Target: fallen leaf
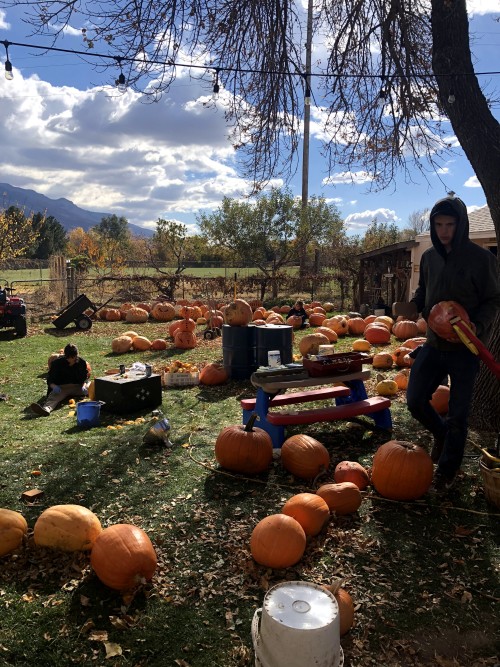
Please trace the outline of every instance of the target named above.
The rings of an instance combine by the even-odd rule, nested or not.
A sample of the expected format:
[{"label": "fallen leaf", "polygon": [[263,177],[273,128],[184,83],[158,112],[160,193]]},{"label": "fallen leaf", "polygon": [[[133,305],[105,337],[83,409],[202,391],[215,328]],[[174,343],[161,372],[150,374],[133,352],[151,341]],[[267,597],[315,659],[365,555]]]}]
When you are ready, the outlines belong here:
[{"label": "fallen leaf", "polygon": [[122,650],[121,646],[113,642],[104,641],[104,645],[106,650],[106,659],[122,655]]}]

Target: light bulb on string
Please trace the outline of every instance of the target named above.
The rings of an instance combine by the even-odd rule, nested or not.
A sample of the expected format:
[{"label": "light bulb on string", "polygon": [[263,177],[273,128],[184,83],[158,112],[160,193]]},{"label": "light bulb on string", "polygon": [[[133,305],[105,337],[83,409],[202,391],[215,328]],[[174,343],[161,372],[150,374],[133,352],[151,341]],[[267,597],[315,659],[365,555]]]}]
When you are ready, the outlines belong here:
[{"label": "light bulb on string", "polygon": [[387,101],[386,94],[383,88],[382,88],[378,96],[377,101],[377,106],[382,109],[385,105]]},{"label": "light bulb on string", "polygon": [[9,59],[9,55],[8,50],[9,42],[5,41],[3,42],[6,52],[5,73],[5,78],[10,81],[14,78],[12,64]]},{"label": "light bulb on string", "polygon": [[127,82],[122,70],[121,57],[117,57],[115,58],[120,68],[120,73],[118,77],[115,81],[115,85],[118,89],[121,92],[125,92],[127,89]]},{"label": "light bulb on string", "polygon": [[311,91],[309,87],[307,87],[305,91],[304,103],[306,106],[310,106],[311,102]]},{"label": "light bulb on string", "polygon": [[447,100],[450,105],[454,104],[456,100],[456,98],[453,92],[454,91],[450,91]]},{"label": "light bulb on string", "polygon": [[215,71],[215,78],[213,86],[213,92],[212,96],[215,101],[218,97],[220,89],[218,78],[219,74],[219,70],[218,67]]}]

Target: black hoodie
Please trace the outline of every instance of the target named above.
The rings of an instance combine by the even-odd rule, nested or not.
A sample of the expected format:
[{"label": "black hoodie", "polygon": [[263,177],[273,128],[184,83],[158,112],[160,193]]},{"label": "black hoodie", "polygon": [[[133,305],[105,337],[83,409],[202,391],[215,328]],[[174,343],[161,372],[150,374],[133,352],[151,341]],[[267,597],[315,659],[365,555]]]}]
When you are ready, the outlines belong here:
[{"label": "black hoodie", "polygon": [[[476,328],[476,336],[486,343],[497,310],[500,306],[500,289],[496,256],[489,251],[469,240],[469,221],[466,206],[459,198],[447,198],[437,201],[430,213],[430,235],[433,246],[423,253],[420,263],[419,285],[412,300],[426,320],[433,305],[441,301],[452,300],[462,304]],[[438,238],[435,230],[434,217],[438,214],[452,215],[458,220],[449,254]],[[456,344],[445,341],[428,328],[427,335],[427,343],[444,350],[456,350]]]}]

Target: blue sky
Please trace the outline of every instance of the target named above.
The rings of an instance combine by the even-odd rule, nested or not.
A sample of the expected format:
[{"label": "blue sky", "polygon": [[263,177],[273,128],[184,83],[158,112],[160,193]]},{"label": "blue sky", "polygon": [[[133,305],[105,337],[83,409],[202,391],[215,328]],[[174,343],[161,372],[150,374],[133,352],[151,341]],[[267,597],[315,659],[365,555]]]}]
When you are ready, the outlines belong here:
[{"label": "blue sky", "polygon": [[[12,82],[0,75],[0,182],[35,190],[52,198],[66,197],[82,208],[123,215],[132,223],[153,228],[158,217],[180,221],[196,232],[196,213],[215,210],[224,196],[239,198],[249,189],[238,171],[221,108],[204,106],[212,91],[181,71],[170,91],[159,103],[152,104],[130,89],[121,94],[111,83],[120,71],[103,72],[71,54],[45,53],[13,46],[8,50],[14,73]],[[402,177],[389,191],[368,193],[368,183],[362,173],[326,172],[327,165],[320,154],[318,114],[313,106],[312,111],[309,195],[321,195],[337,205],[350,233],[363,234],[373,218],[405,227],[410,213],[429,207],[448,190],[454,190],[472,210],[485,205],[485,197],[469,164],[460,149],[444,164],[440,173],[429,175],[429,182],[416,172],[414,184],[405,184]],[[476,71],[500,71],[500,24],[494,20],[500,16],[500,0],[469,0],[470,26]],[[29,35],[29,26],[22,22],[22,7],[0,11],[0,40],[48,45],[49,39]],[[60,48],[84,50],[80,31],[69,29],[57,43]],[[299,172],[290,185],[293,193],[300,197],[301,179]],[[499,75],[490,77],[489,90],[500,90]],[[5,62],[5,54],[0,52],[1,63]],[[493,110],[500,119],[499,107]]]}]

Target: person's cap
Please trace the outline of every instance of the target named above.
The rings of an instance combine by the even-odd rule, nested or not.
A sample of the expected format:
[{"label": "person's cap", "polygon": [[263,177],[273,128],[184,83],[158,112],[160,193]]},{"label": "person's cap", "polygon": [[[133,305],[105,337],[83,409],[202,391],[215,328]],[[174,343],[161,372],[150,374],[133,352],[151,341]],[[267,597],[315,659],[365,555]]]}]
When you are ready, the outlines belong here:
[{"label": "person's cap", "polygon": [[451,216],[457,219],[459,218],[458,212],[451,202],[446,200],[442,200],[438,202],[433,208],[431,214],[431,219],[437,215],[446,215]]}]

